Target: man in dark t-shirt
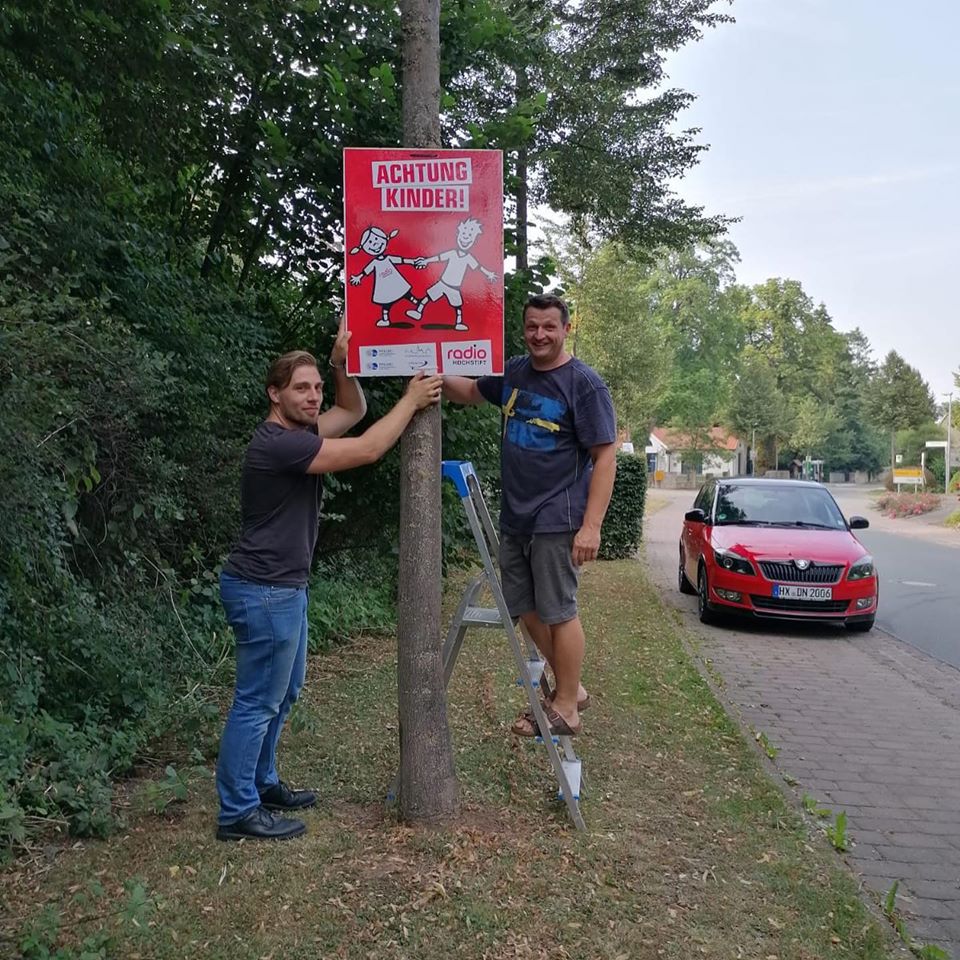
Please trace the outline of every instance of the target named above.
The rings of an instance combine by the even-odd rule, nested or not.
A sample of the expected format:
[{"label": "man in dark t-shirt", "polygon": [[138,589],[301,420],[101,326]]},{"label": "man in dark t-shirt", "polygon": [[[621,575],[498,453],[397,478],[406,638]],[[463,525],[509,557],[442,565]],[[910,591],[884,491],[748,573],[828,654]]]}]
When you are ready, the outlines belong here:
[{"label": "man in dark t-shirt", "polygon": [[[577,609],[579,567],[597,556],[603,519],[610,501],[615,474],[616,420],[608,388],[593,369],[564,350],[570,327],[567,306],[559,297],[531,297],[524,309],[524,337],[528,355],[509,359],[503,377],[444,377],[444,396],[456,402],[471,404],[490,402],[500,406],[503,417],[501,456],[500,570],[504,594],[511,616],[519,617],[553,670],[556,686],[547,711],[553,733],[572,736],[581,730],[580,713],[590,702],[580,682],[585,640]],[[521,737],[538,734],[531,714],[523,713],[511,729]]]},{"label": "man in dark t-shirt", "polygon": [[376,461],[393,445],[416,412],[439,400],[442,378],[417,375],[394,408],[359,437],[339,439],[364,416],[367,407],[359,384],[345,375],[345,357],[350,334],[341,328],[329,362],[335,381],[335,405],[320,414],[323,383],[314,356],[302,351],[285,354],[272,365],[265,386],[270,405],[268,417],[256,429],[245,456],[241,482],[241,538],[226,560],[220,582],[222,603],[236,638],[236,685],[233,703],[223,732],[217,768],[217,786],[220,802],[217,837],[223,840],[290,838],[306,831],[303,821],[276,815],[314,805],[316,798],[310,790],[292,790],[278,776],[275,763],[276,746],[285,720],[302,687],[305,676],[307,641],[307,581],[317,537],[323,475]]}]

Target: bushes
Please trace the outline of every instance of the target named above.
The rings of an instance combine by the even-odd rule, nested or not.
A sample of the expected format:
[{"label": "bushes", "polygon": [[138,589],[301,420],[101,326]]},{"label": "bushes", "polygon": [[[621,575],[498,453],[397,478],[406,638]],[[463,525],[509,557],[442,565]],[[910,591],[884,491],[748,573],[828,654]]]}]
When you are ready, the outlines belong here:
[{"label": "bushes", "polygon": [[877,502],[878,509],[889,517],[898,518],[922,515],[938,508],[940,504],[940,497],[936,494],[924,493],[894,494],[890,493],[880,497]]},{"label": "bushes", "polygon": [[600,555],[601,559],[617,559],[633,556],[642,539],[642,528],[647,486],[647,467],[645,458],[630,454],[617,453],[617,474],[611,501],[603,527]]}]

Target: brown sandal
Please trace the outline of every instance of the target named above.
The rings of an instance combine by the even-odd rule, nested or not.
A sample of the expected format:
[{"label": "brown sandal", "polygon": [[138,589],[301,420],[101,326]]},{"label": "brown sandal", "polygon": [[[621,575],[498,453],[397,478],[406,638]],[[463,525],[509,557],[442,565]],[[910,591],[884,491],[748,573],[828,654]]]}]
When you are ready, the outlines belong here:
[{"label": "brown sandal", "polygon": [[582,731],[582,721],[578,723],[576,727],[571,727],[565,718],[557,710],[551,710],[547,715],[547,719],[550,725],[550,734],[556,736],[576,736]]},{"label": "brown sandal", "polygon": [[511,727],[511,732],[516,736],[531,738],[539,735],[539,731],[532,711],[528,709],[522,713],[516,718]]},{"label": "brown sandal", "polygon": [[[571,727],[562,715],[547,705],[544,705],[548,723],[550,724],[550,734],[556,736],[575,736],[582,731],[582,721],[575,727]],[[520,737],[533,738],[541,735],[532,711],[528,709],[518,716],[510,729],[513,734]]]}]

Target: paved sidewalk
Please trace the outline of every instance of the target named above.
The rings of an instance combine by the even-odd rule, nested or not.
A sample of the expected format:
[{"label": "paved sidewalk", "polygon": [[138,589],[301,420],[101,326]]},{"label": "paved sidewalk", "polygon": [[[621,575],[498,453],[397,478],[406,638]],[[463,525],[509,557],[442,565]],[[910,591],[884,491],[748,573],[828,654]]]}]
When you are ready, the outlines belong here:
[{"label": "paved sidewalk", "polygon": [[960,960],[960,672],[876,630],[863,636],[829,628],[757,623],[737,627],[707,628],[695,621],[695,598],[680,597],[675,585],[677,540],[685,499],[672,499],[670,504],[646,520],[646,562],[653,580],[663,585],[665,598],[681,610],[685,621],[700,635],[699,652],[721,684],[721,693],[747,730],[762,732],[779,751],[775,766],[798,781],[797,790],[816,799],[820,806],[848,813],[848,835],[855,843],[845,857],[869,888],[882,896],[899,880],[897,905],[913,938],[939,946]]},{"label": "paved sidewalk", "polygon": [[744,727],[763,733],[778,751],[776,766],[799,781],[798,790],[815,798],[819,805],[847,813],[849,835],[855,843],[845,858],[868,886],[882,897],[895,881],[900,881],[897,902],[914,937],[941,947],[960,959],[960,673],[877,633],[858,639],[797,633],[778,637],[763,633],[727,630],[703,636],[701,654],[723,680],[725,697],[741,715]]}]

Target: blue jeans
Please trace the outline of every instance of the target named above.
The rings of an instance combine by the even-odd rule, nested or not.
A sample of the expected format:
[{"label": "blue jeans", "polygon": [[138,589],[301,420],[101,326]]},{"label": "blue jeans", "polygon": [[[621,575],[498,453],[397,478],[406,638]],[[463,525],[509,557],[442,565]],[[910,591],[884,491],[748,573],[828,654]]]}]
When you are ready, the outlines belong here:
[{"label": "blue jeans", "polygon": [[234,698],[221,740],[216,780],[220,803],[219,824],[228,825],[241,819],[260,806],[259,793],[280,781],[275,766],[275,753],[283,724],[304,683],[307,641],[307,588],[272,586],[244,580],[225,572],[220,577],[221,601],[236,638],[236,685]]}]

